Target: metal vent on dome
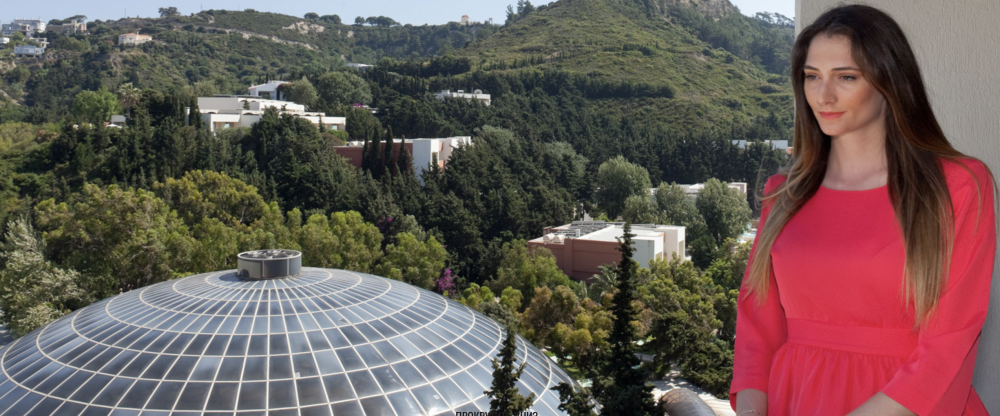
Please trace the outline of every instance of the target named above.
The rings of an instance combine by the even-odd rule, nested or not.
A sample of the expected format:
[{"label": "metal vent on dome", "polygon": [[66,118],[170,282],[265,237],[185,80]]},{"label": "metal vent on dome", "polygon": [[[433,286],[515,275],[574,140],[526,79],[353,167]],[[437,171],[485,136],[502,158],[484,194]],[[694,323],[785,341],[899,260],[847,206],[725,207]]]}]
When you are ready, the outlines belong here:
[{"label": "metal vent on dome", "polygon": [[302,267],[301,260],[301,252],[293,250],[273,249],[271,250],[260,250],[244,252],[238,255],[238,275],[244,279],[255,280],[281,278],[299,275]]}]

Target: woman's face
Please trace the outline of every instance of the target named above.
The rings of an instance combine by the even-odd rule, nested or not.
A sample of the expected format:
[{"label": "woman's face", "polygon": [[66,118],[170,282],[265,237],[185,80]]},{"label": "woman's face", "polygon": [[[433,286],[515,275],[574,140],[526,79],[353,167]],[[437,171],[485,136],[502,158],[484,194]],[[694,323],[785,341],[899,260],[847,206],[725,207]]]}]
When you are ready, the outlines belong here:
[{"label": "woman's face", "polygon": [[837,137],[848,135],[857,135],[864,136],[884,134],[885,99],[863,76],[859,67],[853,60],[850,40],[843,36],[827,36],[822,34],[815,37],[810,44],[804,69],[804,90],[806,98],[823,132],[828,136]]}]

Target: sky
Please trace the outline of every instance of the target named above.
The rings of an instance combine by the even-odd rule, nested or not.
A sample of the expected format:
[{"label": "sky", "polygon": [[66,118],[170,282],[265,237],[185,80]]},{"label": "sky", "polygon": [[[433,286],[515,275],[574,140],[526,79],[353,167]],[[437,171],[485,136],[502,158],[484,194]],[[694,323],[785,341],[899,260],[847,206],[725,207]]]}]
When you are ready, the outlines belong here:
[{"label": "sky", "polygon": [[[156,2],[120,0],[106,0],[99,2],[82,2],[78,0],[52,0],[36,3],[29,1],[5,1],[0,10],[0,22],[6,23],[15,18],[41,19],[47,22],[52,19],[61,19],[79,14],[86,15],[91,20],[112,20],[124,17],[157,17],[159,7],[176,6],[181,13],[188,14],[210,9],[242,10],[248,8],[297,16],[312,12],[320,14],[338,14],[346,22],[352,22],[356,16],[375,16],[384,15],[404,24],[442,24],[452,21],[458,21],[462,15],[469,15],[472,21],[484,21],[492,16],[494,22],[502,24],[506,16],[506,7],[510,4],[516,4],[517,0],[425,0],[333,1],[301,0],[288,3],[260,0],[161,0]],[[751,16],[760,11],[777,12],[790,18],[794,16],[794,0],[729,0],[745,14]],[[537,0],[536,6],[549,3],[545,0]]]}]

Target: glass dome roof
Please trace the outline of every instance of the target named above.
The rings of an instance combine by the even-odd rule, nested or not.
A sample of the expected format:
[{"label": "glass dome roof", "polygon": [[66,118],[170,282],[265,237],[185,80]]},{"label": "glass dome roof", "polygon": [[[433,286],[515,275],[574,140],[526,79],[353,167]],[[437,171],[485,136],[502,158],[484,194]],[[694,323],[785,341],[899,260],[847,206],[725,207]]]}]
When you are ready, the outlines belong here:
[{"label": "glass dome roof", "polygon": [[[85,307],[15,341],[0,351],[0,416],[43,415],[125,415],[132,416],[201,415],[430,415],[489,410],[489,398],[482,393],[492,385],[491,359],[498,353],[505,332],[496,322],[459,303],[411,285],[371,275],[331,269],[303,268],[299,276],[264,280],[243,280],[233,270],[197,275],[144,287]],[[548,388],[572,379],[531,344],[518,337],[518,363],[527,362],[518,386],[523,394],[536,393],[531,410],[540,415],[561,415],[557,393]]]}]

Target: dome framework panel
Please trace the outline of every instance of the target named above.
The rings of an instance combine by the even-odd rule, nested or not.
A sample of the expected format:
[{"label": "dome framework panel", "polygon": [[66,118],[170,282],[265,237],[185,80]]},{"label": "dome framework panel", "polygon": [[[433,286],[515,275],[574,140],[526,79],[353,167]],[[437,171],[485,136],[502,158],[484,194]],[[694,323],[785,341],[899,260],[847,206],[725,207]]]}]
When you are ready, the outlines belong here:
[{"label": "dome framework panel", "polygon": [[[491,359],[497,355],[505,332],[497,323],[464,305],[411,285],[371,275],[340,270],[304,268],[299,275],[280,279],[243,280],[233,271],[200,274],[144,287],[85,307],[15,341],[0,354],[0,415],[247,415],[312,415],[451,414],[456,411],[488,411],[490,399],[483,394],[492,382]],[[518,336],[517,361],[527,365],[517,385],[523,394],[536,394],[531,410],[541,415],[560,415],[558,394],[548,388],[573,380],[535,347]]]}]

